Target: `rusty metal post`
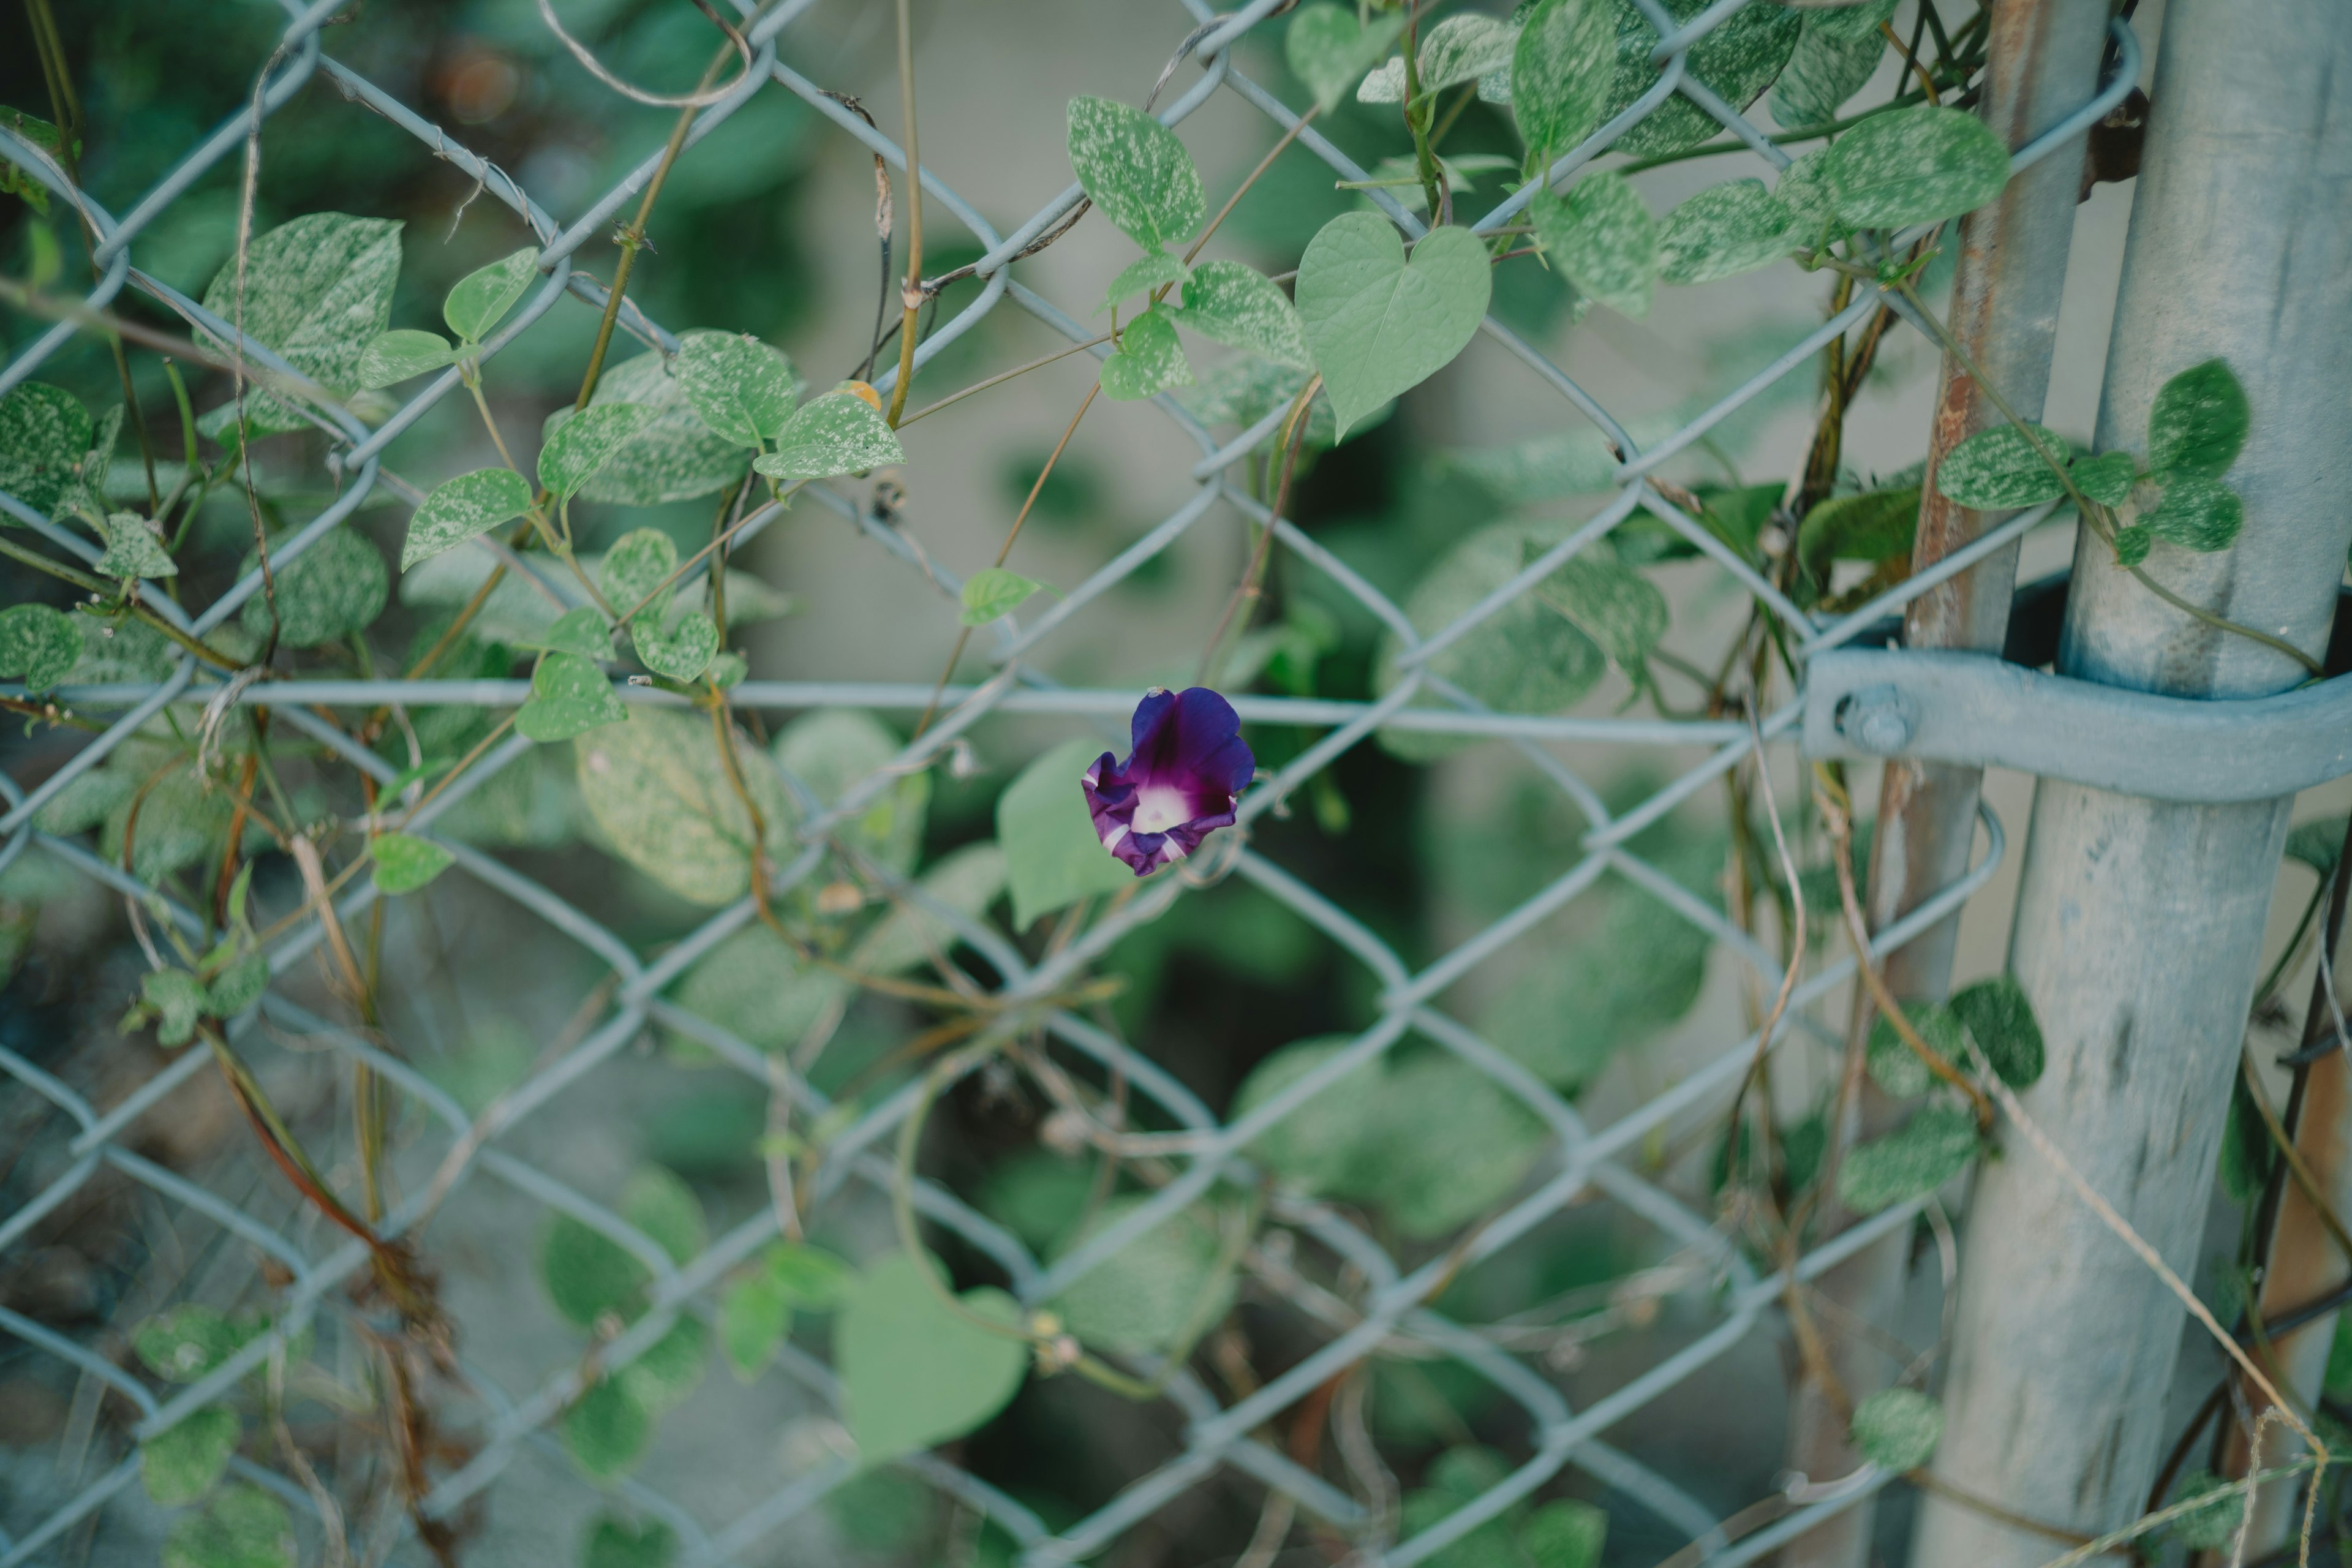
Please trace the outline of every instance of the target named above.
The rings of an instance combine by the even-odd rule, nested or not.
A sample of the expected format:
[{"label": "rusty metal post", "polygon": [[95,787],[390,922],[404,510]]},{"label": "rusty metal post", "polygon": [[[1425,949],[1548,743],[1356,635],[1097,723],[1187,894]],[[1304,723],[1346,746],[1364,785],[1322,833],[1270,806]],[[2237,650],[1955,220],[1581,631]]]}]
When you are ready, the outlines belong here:
[{"label": "rusty metal post", "polygon": [[[1961,221],[1949,328],[2012,406],[2038,418],[2046,395],[2084,166],[2082,145],[2061,147],[2012,181],[2000,200]],[[2110,9],[2105,0],[2010,0],[1993,8],[1982,114],[2011,148],[2021,146],[2079,108],[2095,94]],[[1885,765],[1865,900],[1872,928],[1883,930],[1966,872],[1975,830],[1980,769],[1898,760]],[[1947,356],[1936,405],[1912,568],[1922,569],[1967,545],[2010,514],[1969,511],[1937,495],[1932,476],[1945,454],[1968,437],[2004,421],[1980,386]],[[2007,625],[2019,552],[2012,544],[1912,601],[1905,623],[1906,647],[2000,653]],[[1890,1326],[1901,1305],[1910,1237],[1899,1232],[1864,1250],[1823,1279],[1820,1288],[1852,1320]],[[1818,1482],[1849,1473],[1862,1462],[1846,1443],[1844,1415],[1810,1381],[1800,1387],[1790,1423],[1788,1468]],[[1940,999],[1948,993],[1958,928],[1957,913],[1888,956],[1884,973],[1898,998]],[[1859,1568],[1866,1562],[1874,1510],[1867,1499],[1792,1542],[1784,1556],[1790,1568]],[[1833,1370],[1856,1399],[1885,1386],[1898,1369],[1881,1347],[1847,1332],[1832,1340]],[[1853,1139],[1885,1131],[1896,1113],[1874,1087],[1866,1084]],[[1874,1022],[1866,994],[1858,994],[1850,1039],[1859,1042]]]}]

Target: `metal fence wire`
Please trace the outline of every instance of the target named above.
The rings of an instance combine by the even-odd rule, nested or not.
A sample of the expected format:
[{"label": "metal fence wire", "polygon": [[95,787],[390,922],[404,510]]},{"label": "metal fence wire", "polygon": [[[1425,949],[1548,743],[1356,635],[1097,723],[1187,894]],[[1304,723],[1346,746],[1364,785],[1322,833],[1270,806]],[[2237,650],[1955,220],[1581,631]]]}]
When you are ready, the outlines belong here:
[{"label": "metal fence wire", "polygon": [[[1417,1037],[1485,1072],[1549,1129],[1544,1163],[1516,1202],[1429,1262],[1405,1268],[1339,1207],[1277,1190],[1274,1214],[1321,1245],[1365,1282],[1360,1299],[1315,1329],[1324,1342],[1253,1393],[1227,1402],[1180,1367],[1160,1394],[1181,1447],[1087,1516],[1058,1525],[938,1456],[914,1455],[898,1466],[1010,1535],[1030,1565],[1088,1559],[1218,1472],[1278,1493],[1357,1544],[1362,1562],[1408,1568],[1459,1542],[1570,1467],[1724,1566],[1752,1561],[1887,1479],[1877,1471],[1730,1545],[1708,1507],[1605,1440],[1611,1428],[1775,1325],[1789,1279],[1810,1279],[1916,1218],[1924,1199],[1880,1212],[1776,1272],[1762,1270],[1710,1217],[1634,1171],[1628,1156],[1677,1118],[1724,1100],[1759,1052],[1755,1037],[1724,1040],[1704,1066],[1602,1128],[1437,1004],[1449,985],[1613,873],[1658,899],[1776,987],[1781,962],[1629,846],[1639,832],[1764,748],[1791,743],[1806,694],[1748,722],[1495,713],[1437,675],[1429,661],[1630,519],[1647,513],[1709,556],[1802,637],[1801,658],[1837,646],[2041,522],[2038,508],[1836,618],[1809,614],[1723,544],[1651,476],[1885,303],[1907,315],[1901,295],[1864,282],[1849,304],[1706,412],[1647,447],[1562,368],[1491,316],[1471,353],[1516,358],[1623,454],[1610,504],[1443,628],[1429,634],[1328,550],[1257,501],[1234,474],[1274,432],[1280,411],[1223,445],[1169,395],[1154,398],[1173,438],[1198,449],[1186,501],[1034,619],[1006,623],[991,679],[948,689],[940,721],[894,759],[803,818],[779,893],[819,868],[830,840],[908,773],[936,764],[985,716],[1017,713],[1122,723],[1136,694],[1056,686],[1033,658],[1061,628],[1192,531],[1270,521],[1278,547],[1366,609],[1402,644],[1402,679],[1377,702],[1240,696],[1244,721],[1303,726],[1323,736],[1243,798],[1244,828],[1385,725],[1491,740],[1522,752],[1585,820],[1580,858],[1512,912],[1417,972],[1362,921],[1244,840],[1229,847],[1230,870],[1322,931],[1372,978],[1379,1020],[1311,1072],[1230,1122],[1087,1016],[1059,1009],[1043,1026],[1149,1100],[1171,1179],[1077,1247],[1048,1261],[936,1183],[915,1184],[920,1215],[994,1262],[1021,1306],[1034,1310],[1223,1184],[1256,1187],[1247,1147],[1355,1068]],[[649,1310],[598,1350],[606,1375],[654,1347],[680,1314],[713,1315],[716,1285],[780,1234],[768,1206],[677,1262],[614,1209],[518,1159],[500,1145],[655,1026],[698,1041],[764,1094],[781,1071],[802,1126],[824,1121],[829,1102],[775,1058],[664,996],[694,963],[757,917],[748,895],[651,960],[583,908],[454,837],[457,870],[572,939],[606,973],[585,1035],[476,1117],[411,1066],[274,992],[229,1026],[234,1044],[264,1061],[289,1032],[369,1067],[428,1124],[444,1180],[395,1206],[382,1229],[396,1238],[455,1185],[495,1183],[622,1243],[656,1275]],[[17,1248],[104,1171],[215,1223],[284,1280],[274,1326],[196,1382],[158,1392],[94,1346],[5,1309],[0,1329],[135,1405],[142,1441],[217,1405],[316,1321],[360,1312],[342,1293],[370,1264],[367,1247],[205,1189],[132,1151],[128,1131],[171,1108],[214,1063],[197,1047],[106,1110],[11,1049],[0,1048],[0,1069],[75,1123],[62,1172],[0,1224],[0,1250]],[[41,149],[0,129],[0,152],[90,223],[100,275],[85,303],[100,311],[129,288],[228,343],[232,325],[135,265],[132,251],[183,196],[314,78],[412,135],[531,227],[544,280],[481,350],[490,361],[571,296],[601,310],[606,296],[574,263],[642,195],[661,149],[566,224],[511,177],[333,57],[327,29],[346,0],[285,1],[289,20],[251,96],[123,215],[107,213]],[[1696,1335],[1580,1409],[1478,1325],[1450,1321],[1429,1303],[1463,1269],[1502,1251],[1569,1205],[1600,1198],[1692,1264]],[[1527,1459],[1457,1510],[1404,1539],[1383,1539],[1381,1517],[1266,1439],[1265,1424],[1369,1352],[1399,1349],[1458,1363],[1524,1412]],[[35,789],[1,775],[0,864],[43,855],[202,935],[205,925],[75,839],[37,831],[35,815],[163,710],[257,704],[384,781],[394,768],[269,684],[223,680],[184,654],[158,684],[62,689],[74,710],[121,711]],[[456,1519],[535,1447],[593,1374],[570,1363],[533,1388],[506,1389],[464,1360],[478,1415],[469,1455],[424,1496],[423,1518]],[[674,1530],[685,1564],[774,1560],[800,1518],[857,1470],[839,1456],[801,1472],[731,1518],[699,1518],[638,1480],[620,1482],[618,1497]],[[994,968],[1004,1002],[1054,997],[1121,938],[1192,894],[1199,880],[1164,875],[1066,949],[1033,963],[999,930],[931,900],[924,907]],[[1013,278],[1012,261],[1081,202],[1074,184],[1005,236],[928,170],[922,190],[985,243],[979,295],[920,342],[919,364],[1008,304],[1080,344],[1095,333]],[[1780,168],[1790,156],[1684,68],[1690,51],[1749,2],[1721,0],[1679,23],[1655,0],[1637,2],[1661,36],[1657,85],[1550,168],[1557,184],[1679,95]],[[763,13],[744,7],[751,68],[693,120],[688,149],[763,94],[792,94],[903,173],[902,149],[793,68],[793,26],[821,0],[789,0]],[[336,499],[274,550],[281,574],[378,497],[386,446],[458,387],[450,371],[373,428],[339,411],[323,415]],[[1240,112],[1295,130],[1299,115],[1236,67],[1233,46],[1288,0],[1260,0],[1223,16],[1187,0],[1196,76],[1157,118]],[[832,1133],[806,1204],[853,1183],[892,1189],[891,1142],[923,1095],[913,1083]],[[330,679],[299,687],[305,706],[513,706],[529,693],[519,679]],[[1546,746],[1570,742],[1705,757],[1618,812]],[[0,1568],[37,1560],[139,1477],[137,1453],[0,1534]],[[731,689],[738,708],[916,710],[931,695],[919,686],[751,679]],[[941,616],[956,615],[961,579],[843,489],[811,485],[807,496],[937,587]],[[2004,836],[1989,812],[1977,866],[1874,940],[1883,953],[1947,917],[1992,876]],[[2111,80],[2094,100],[2014,155],[2021,170],[2110,112],[2138,74],[2132,32],[2118,24]],[[407,825],[418,835],[505,769],[526,764],[534,742],[510,735]],[[154,595],[146,603],[201,637],[264,587],[257,571],[193,615]],[[314,1519],[315,1482],[241,1457],[234,1470]],[[27,379],[80,329],[65,321],[20,350],[0,375],[0,393]],[[100,552],[16,496],[0,495],[10,516],[82,562]],[[1805,978],[1778,1031],[1854,978],[1850,957]],[[268,961],[283,978],[326,938],[315,918],[277,939]],[[789,1345],[780,1369],[823,1403],[837,1395],[829,1368]],[[1296,140],[1346,181],[1371,177],[1309,125]],[[1512,223],[1537,188],[1532,182],[1474,224],[1482,234]],[[630,305],[623,327],[670,353],[677,339]],[[348,923],[380,896],[362,881],[335,905]],[[1377,188],[1371,197],[1409,237],[1425,225]],[[631,705],[681,701],[649,686],[617,686]],[[291,373],[267,346],[244,342],[252,363]],[[393,1558],[423,1560],[412,1535]]]}]

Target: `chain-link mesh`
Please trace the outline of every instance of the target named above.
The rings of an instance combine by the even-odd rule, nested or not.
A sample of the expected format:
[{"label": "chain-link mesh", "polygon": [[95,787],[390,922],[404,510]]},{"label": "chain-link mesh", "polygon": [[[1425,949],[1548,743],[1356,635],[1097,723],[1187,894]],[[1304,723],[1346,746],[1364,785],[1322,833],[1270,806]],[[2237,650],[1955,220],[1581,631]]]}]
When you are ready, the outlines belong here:
[{"label": "chain-link mesh", "polygon": [[[1248,795],[1213,860],[1317,927],[1373,977],[1380,1021],[1248,1114],[1224,1123],[1161,1067],[1076,1011],[1052,1011],[1044,1026],[1066,1047],[1121,1078],[1182,1131],[1155,1138],[1172,1179],[1111,1224],[1049,1263],[939,1184],[914,1183],[915,1208],[1000,1267],[1015,1299],[1033,1309],[1223,1183],[1256,1184],[1246,1146],[1351,1070],[1417,1036],[1490,1075],[1549,1128],[1548,1174],[1447,1251],[1408,1271],[1339,1208],[1277,1193],[1273,1214],[1321,1245],[1365,1283],[1360,1301],[1326,1303],[1321,1344],[1246,1397],[1226,1404],[1180,1367],[1165,1382],[1181,1451],[1062,1529],[975,1477],[928,1454],[898,1464],[1010,1534],[1034,1564],[1089,1558],[1221,1468],[1282,1494],[1391,1568],[1429,1559],[1572,1466],[1724,1566],[1751,1561],[1885,1481],[1877,1471],[1731,1546],[1700,1501],[1605,1441],[1602,1434],[1771,1324],[1791,1279],[1811,1279],[1917,1215],[1920,1201],[1880,1212],[1772,1274],[1707,1218],[1630,1167],[1624,1157],[1680,1117],[1724,1101],[1759,1052],[1756,1037],[1728,1040],[1676,1084],[1601,1130],[1516,1060],[1436,1005],[1446,988],[1614,872],[1693,921],[1774,987],[1781,962],[1716,909],[1626,847],[1639,832],[1800,724],[1805,695],[1749,722],[1495,713],[1433,672],[1429,661],[1628,519],[1646,511],[1711,558],[1791,628],[1808,628],[1797,658],[1837,645],[2036,526],[2051,509],[2036,508],[1836,619],[1807,614],[1648,478],[1883,304],[1909,316],[1901,294],[1864,283],[1846,307],[1674,435],[1644,447],[1576,380],[1492,316],[1471,352],[1518,359],[1624,454],[1611,503],[1448,625],[1424,635],[1389,597],[1228,476],[1275,433],[1280,410],[1223,445],[1169,395],[1153,403],[1198,453],[1190,498],[1041,616],[1003,634],[985,683],[946,688],[941,719],[888,764],[805,817],[777,894],[817,870],[834,830],[856,819],[903,775],[933,766],[982,717],[1013,712],[1122,722],[1135,694],[1058,687],[1030,658],[1063,626],[1195,528],[1237,514],[1370,613],[1402,643],[1401,679],[1377,702],[1238,696],[1242,719],[1328,731]],[[1583,817],[1581,858],[1519,907],[1417,973],[1361,921],[1248,845],[1246,827],[1382,727],[1496,740],[1521,752]],[[830,1102],[776,1058],[662,994],[756,911],[748,896],[648,962],[589,911],[454,837],[457,868],[568,936],[608,973],[585,1037],[476,1117],[408,1064],[274,994],[229,1030],[241,1050],[267,1049],[274,1026],[370,1067],[426,1117],[446,1146],[435,1183],[392,1211],[382,1233],[395,1237],[458,1186],[486,1178],[618,1241],[656,1275],[649,1311],[600,1348],[594,1363],[608,1374],[656,1343],[682,1312],[712,1316],[714,1286],[779,1235],[768,1207],[679,1263],[614,1211],[500,1149],[500,1142],[656,1025],[701,1044],[764,1092],[781,1073],[799,1120],[822,1121]],[[1684,1289],[1706,1321],[1685,1343],[1580,1410],[1482,1326],[1449,1321],[1429,1303],[1462,1270],[1507,1248],[1568,1205],[1599,1197],[1690,1263]],[[97,1349],[1,1307],[0,1328],[130,1400],[144,1441],[227,1396],[321,1309],[341,1314],[369,1251],[195,1184],[126,1147],[124,1133],[214,1068],[194,1049],[106,1111],[10,1049],[0,1068],[77,1123],[63,1174],[0,1224],[0,1251],[18,1246],[108,1168],[219,1226],[285,1277],[278,1326],[198,1381],[162,1397]],[[121,217],[104,211],[40,150],[0,129],[0,151],[81,213],[97,237],[93,311],[131,288],[224,343],[239,340],[230,323],[131,263],[139,237],[314,77],[406,132],[520,216],[541,243],[544,282],[480,350],[491,361],[570,293],[602,310],[604,288],[573,267],[653,177],[659,148],[569,225],[560,225],[510,176],[331,57],[324,31],[344,0],[297,6],[252,98]],[[1265,1423],[1368,1354],[1396,1350],[1454,1361],[1525,1412],[1527,1460],[1476,1499],[1406,1540],[1381,1540],[1382,1518],[1265,1439]],[[35,831],[35,813],[167,706],[257,705],[383,781],[394,767],[268,682],[224,681],[187,655],[160,685],[63,689],[72,708],[125,710],[32,791],[1,774],[0,866],[30,850],[153,907],[153,891],[78,842]],[[424,1497],[423,1516],[451,1519],[530,1451],[560,1452],[548,1430],[593,1375],[577,1364],[519,1392],[461,1363],[484,1413],[470,1457]],[[1001,931],[900,884],[1001,975],[1000,1000],[1045,999],[1208,877],[1163,876],[1066,949],[1033,963]],[[619,1483],[619,1496],[675,1529],[688,1565],[770,1558],[797,1519],[856,1471],[839,1457],[800,1474],[730,1518],[700,1518],[637,1480]],[[1349,182],[1370,176],[1235,65],[1231,46],[1287,0],[1261,0],[1223,17],[1191,0],[1198,79],[1158,114],[1169,125],[1205,111],[1260,112]],[[1082,200],[1075,184],[1004,237],[928,171],[922,188],[983,242],[980,295],[920,342],[919,365],[1008,302],[1078,344],[1095,334],[1012,278],[1010,262]],[[1680,25],[1654,0],[1636,2],[1662,36],[1657,84],[1549,170],[1556,184],[1679,93],[1779,168],[1789,155],[1683,68],[1689,49],[1750,0],[1722,0]],[[692,121],[688,148],[764,91],[793,94],[903,173],[901,149],[791,67],[789,29],[817,0],[790,0],[763,14],[746,8],[751,68]],[[374,428],[334,409],[309,414],[327,437],[339,497],[272,551],[280,573],[377,494],[385,447],[459,386],[453,369]],[[912,1083],[833,1136],[806,1203],[853,1182],[894,1188],[888,1142],[926,1091]],[[1568,741],[1706,756],[1622,812],[1545,747]],[[524,680],[306,680],[304,705],[515,705],[530,693]],[[744,680],[729,694],[738,708],[920,710],[933,694],[908,684]],[[0,1568],[33,1560],[139,1476],[135,1453],[0,1543]],[[961,582],[877,510],[820,484],[806,493],[936,587],[943,617],[957,614]],[[1874,939],[1883,953],[1944,919],[1991,877],[2004,840],[1990,813],[1978,867]],[[2110,87],[2014,158],[2021,168],[2108,112],[2137,76],[2137,47],[2124,27]],[[405,825],[418,834],[534,746],[509,736]],[[202,637],[263,588],[256,571],[196,615],[152,595],[148,605]],[[1774,1033],[1806,1026],[1806,1007],[1853,979],[1850,957],[1807,976]],[[0,374],[0,393],[26,379],[81,328],[68,321],[25,347]],[[100,552],[12,495],[8,514],[84,563]],[[788,1344],[781,1367],[823,1404],[838,1398],[832,1371]],[[239,1458],[233,1470],[308,1511],[313,1496],[293,1475]],[[326,939],[315,918],[269,950],[281,977]],[[668,353],[677,340],[625,301],[622,327]],[[1530,183],[1473,226],[1483,233],[1511,223],[1538,188]],[[1367,193],[1409,237],[1426,226],[1376,185]],[[335,906],[348,923],[380,896],[362,884]],[[629,703],[682,703],[650,687],[619,686]],[[295,374],[262,343],[243,342],[252,363]],[[201,937],[198,917],[173,907],[163,916]]]}]

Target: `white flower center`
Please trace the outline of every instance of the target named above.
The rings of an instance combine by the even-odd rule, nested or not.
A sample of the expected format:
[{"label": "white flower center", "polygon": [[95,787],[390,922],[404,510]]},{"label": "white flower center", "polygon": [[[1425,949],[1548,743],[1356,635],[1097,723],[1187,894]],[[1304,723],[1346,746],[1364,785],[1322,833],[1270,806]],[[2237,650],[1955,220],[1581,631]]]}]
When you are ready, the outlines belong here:
[{"label": "white flower center", "polygon": [[1193,815],[1187,795],[1178,788],[1142,788],[1131,820],[1132,831],[1140,834],[1160,834],[1190,820]]}]

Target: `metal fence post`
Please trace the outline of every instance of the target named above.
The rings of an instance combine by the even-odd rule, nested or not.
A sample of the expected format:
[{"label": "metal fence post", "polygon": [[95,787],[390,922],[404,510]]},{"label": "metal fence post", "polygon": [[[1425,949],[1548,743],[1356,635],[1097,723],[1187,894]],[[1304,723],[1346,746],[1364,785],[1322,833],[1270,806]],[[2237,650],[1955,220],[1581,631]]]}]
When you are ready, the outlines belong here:
[{"label": "metal fence post", "polygon": [[[2331,0],[2281,0],[2254,13],[2228,0],[2174,0],[2168,12],[2103,400],[2100,446],[2141,449],[2153,394],[2174,373],[2219,354],[2248,386],[2253,433],[2229,479],[2246,499],[2248,525],[2231,552],[2196,556],[2159,544],[2147,570],[2184,597],[2316,652],[2324,645],[2352,524],[2344,499],[2352,476],[2352,10]],[[2024,1105],[2089,1179],[2179,1271],[2194,1275],[2216,1148],[2241,1044],[2290,800],[2222,806],[2164,805],[2048,781],[2037,792],[2010,957],[2048,1037],[2050,1066]],[[2160,1421],[2184,1315],[2162,1286],[2021,1140],[1984,1170],[1969,1210],[1938,1479],[2018,1514],[2068,1531],[2101,1532],[2142,1512],[2162,1436]],[[2060,670],[2105,684],[2222,700],[2292,688],[2304,672],[2278,652],[2195,621],[2147,592],[2086,532],[2078,545]],[[2055,1554],[2054,1542],[1934,1494],[1924,1499],[1913,1568],[2022,1568]]]},{"label": "metal fence post", "polygon": [[[1961,222],[1949,329],[2012,405],[2039,417],[2045,395],[2083,172],[2079,140],[2013,179],[2000,199]],[[2021,147],[2074,111],[2095,93],[2109,12],[2105,0],[2014,0],[1993,10],[1981,114],[2010,147]],[[1981,769],[1898,760],[1884,767],[1866,899],[1872,929],[1883,930],[1966,873],[1975,829]],[[1942,371],[1912,563],[1915,571],[1945,558],[2006,517],[1962,509],[1936,495],[1931,478],[1946,451],[2002,418],[1978,384],[1947,356]],[[2013,545],[1916,599],[1906,613],[1905,646],[2000,652],[2006,630],[2018,557]],[[1907,1232],[1886,1236],[1823,1279],[1819,1290],[1843,1309],[1842,1320],[1887,1325],[1900,1309],[1910,1239]],[[1846,1440],[1846,1418],[1811,1380],[1797,1390],[1787,1453],[1790,1468],[1819,1481],[1852,1472],[1861,1462]],[[1898,997],[1940,999],[1948,993],[1958,921],[1955,915],[1887,956],[1885,976]],[[1866,1499],[1792,1543],[1785,1558],[1790,1568],[1857,1568],[1868,1559],[1875,1499]],[[1885,1385],[1897,1368],[1879,1344],[1852,1333],[1832,1340],[1832,1363],[1855,1398]],[[1899,1111],[1872,1086],[1865,1086],[1857,1136],[1879,1133]],[[1864,1037],[1875,1015],[1860,991],[1851,1023],[1853,1039]]]}]

